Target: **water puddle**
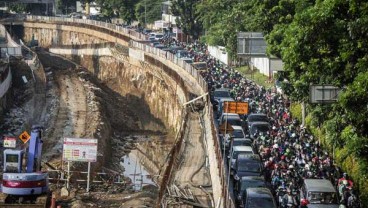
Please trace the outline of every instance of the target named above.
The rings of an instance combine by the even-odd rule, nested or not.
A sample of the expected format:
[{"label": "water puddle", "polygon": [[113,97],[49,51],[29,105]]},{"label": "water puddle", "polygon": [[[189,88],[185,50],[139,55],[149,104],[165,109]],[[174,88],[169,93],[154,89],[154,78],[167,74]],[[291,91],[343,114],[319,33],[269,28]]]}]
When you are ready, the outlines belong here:
[{"label": "water puddle", "polygon": [[125,168],[124,175],[125,176],[130,178],[132,182],[132,184],[133,190],[137,191],[141,191],[144,185],[156,185],[154,181],[152,179],[153,176],[149,173],[141,163],[140,161],[142,160],[143,155],[137,150],[133,150],[127,155],[122,157],[122,162],[120,162],[120,166],[121,165]]}]

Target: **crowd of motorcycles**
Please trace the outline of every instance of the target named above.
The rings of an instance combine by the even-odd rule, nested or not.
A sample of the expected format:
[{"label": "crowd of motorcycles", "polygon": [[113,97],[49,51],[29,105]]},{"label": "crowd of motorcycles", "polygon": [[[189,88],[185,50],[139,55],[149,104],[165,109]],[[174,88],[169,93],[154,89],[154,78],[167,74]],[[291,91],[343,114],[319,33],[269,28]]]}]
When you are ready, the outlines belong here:
[{"label": "crowd of motorcycles", "polygon": [[212,92],[216,89],[221,88],[225,88],[229,89],[232,96],[236,101],[246,101],[249,105],[249,111],[252,113],[262,113],[267,115],[271,127],[270,131],[264,133],[260,132],[256,132],[253,136],[253,147],[256,153],[260,155],[264,167],[262,173],[266,182],[268,182],[270,188],[279,207],[285,208],[300,207],[308,207],[308,200],[300,197],[300,190],[304,179],[328,179],[335,186],[338,196],[338,202],[340,207],[356,208],[361,206],[357,198],[357,194],[353,192],[353,182],[347,174],[342,172],[339,167],[334,164],[333,159],[329,153],[323,150],[319,141],[295,118],[290,114],[290,101],[283,95],[278,93],[273,89],[266,89],[245,78],[237,71],[221,63],[213,57],[209,56],[205,45],[197,42],[186,44],[175,40],[168,36],[160,41],[167,46],[180,46],[184,48],[188,51],[188,56],[196,62],[206,62],[208,67],[207,71],[202,71],[201,74],[208,84],[209,91]]}]

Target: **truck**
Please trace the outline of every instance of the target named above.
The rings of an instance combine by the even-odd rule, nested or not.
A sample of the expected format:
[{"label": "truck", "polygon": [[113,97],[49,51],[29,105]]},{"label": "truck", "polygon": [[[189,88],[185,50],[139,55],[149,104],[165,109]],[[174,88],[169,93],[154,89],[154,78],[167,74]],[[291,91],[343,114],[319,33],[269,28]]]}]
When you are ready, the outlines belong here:
[{"label": "truck", "polygon": [[[27,149],[5,149],[3,153],[4,156],[3,161],[3,174],[0,197],[0,207],[47,207],[50,201],[50,193],[49,189],[48,172],[41,172],[41,155],[43,142],[41,137],[42,127],[38,125],[33,125],[31,131],[31,137],[29,141],[29,145]],[[26,160],[26,167],[23,166],[23,161]]]}]

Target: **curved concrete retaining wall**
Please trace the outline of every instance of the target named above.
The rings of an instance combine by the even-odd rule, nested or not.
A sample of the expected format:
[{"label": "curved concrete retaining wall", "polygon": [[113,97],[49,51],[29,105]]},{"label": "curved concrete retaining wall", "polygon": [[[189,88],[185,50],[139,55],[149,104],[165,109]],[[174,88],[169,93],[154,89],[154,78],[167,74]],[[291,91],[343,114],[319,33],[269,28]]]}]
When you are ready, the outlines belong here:
[{"label": "curved concrete retaining wall", "polygon": [[[77,44],[84,44],[93,39],[95,43],[110,42],[114,42],[124,46],[129,46],[138,50],[127,54],[113,54],[123,59],[127,60],[135,65],[140,64],[142,69],[150,69],[153,76],[162,74],[164,72],[177,86],[175,91],[179,104],[176,108],[179,110],[184,102],[189,101],[189,94],[201,95],[207,92],[207,85],[197,71],[188,64],[179,59],[175,58],[172,54],[153,48],[134,40],[139,38],[137,34],[132,35],[131,31],[124,31],[114,30],[113,26],[105,24],[102,26],[97,24],[92,25],[80,22],[69,21],[65,21],[54,18],[44,17],[29,17],[24,24],[25,30],[25,39],[30,41],[33,37],[38,40],[41,45],[47,47],[54,47],[55,45],[64,44],[70,45]],[[224,185],[225,183],[221,174],[222,164],[217,135],[212,119],[212,106],[207,98],[207,107],[205,120],[207,131],[206,130],[207,149],[210,165],[210,170],[213,187],[213,191],[216,207],[223,207]],[[181,140],[186,120],[185,111],[183,111],[178,118],[174,118],[176,123],[175,127],[177,131],[177,139],[170,153],[172,161],[178,155],[181,147]],[[158,206],[165,191],[165,187],[169,183],[173,162],[171,161],[166,169],[161,185],[161,191]],[[184,94],[178,93],[179,87]]]}]

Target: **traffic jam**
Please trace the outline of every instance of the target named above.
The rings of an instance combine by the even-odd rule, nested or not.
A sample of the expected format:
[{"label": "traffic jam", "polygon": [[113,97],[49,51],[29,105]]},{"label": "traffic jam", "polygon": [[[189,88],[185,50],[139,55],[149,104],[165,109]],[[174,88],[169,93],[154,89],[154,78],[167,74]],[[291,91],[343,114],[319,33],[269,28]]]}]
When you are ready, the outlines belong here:
[{"label": "traffic jam", "polygon": [[230,182],[229,188],[236,207],[254,208],[263,207],[301,208],[322,207],[361,207],[356,195],[353,190],[353,182],[348,175],[335,165],[330,154],[323,149],[320,143],[301,123],[298,119],[292,117],[290,110],[290,102],[286,96],[278,92],[275,88],[267,89],[242,76],[239,72],[223,64],[214,58],[208,55],[205,45],[197,42],[186,44],[178,41],[168,36],[164,36],[160,41],[160,49],[176,54],[178,58],[183,58],[190,61],[194,67],[201,64],[200,72],[207,83],[218,129],[222,155],[226,164],[225,168],[229,169],[226,180]]},{"label": "traffic jam", "polygon": [[296,118],[293,118],[290,112],[290,101],[281,94],[272,89],[266,89],[243,77],[236,71],[229,68],[225,69],[219,64],[213,61],[208,63],[210,69],[202,74],[211,89],[211,99],[218,120],[220,144],[230,171],[228,177],[233,183],[233,194],[238,207],[359,207],[356,197],[353,191],[353,182],[346,173],[342,173],[340,169],[334,165],[330,154],[323,150],[319,143]]}]

